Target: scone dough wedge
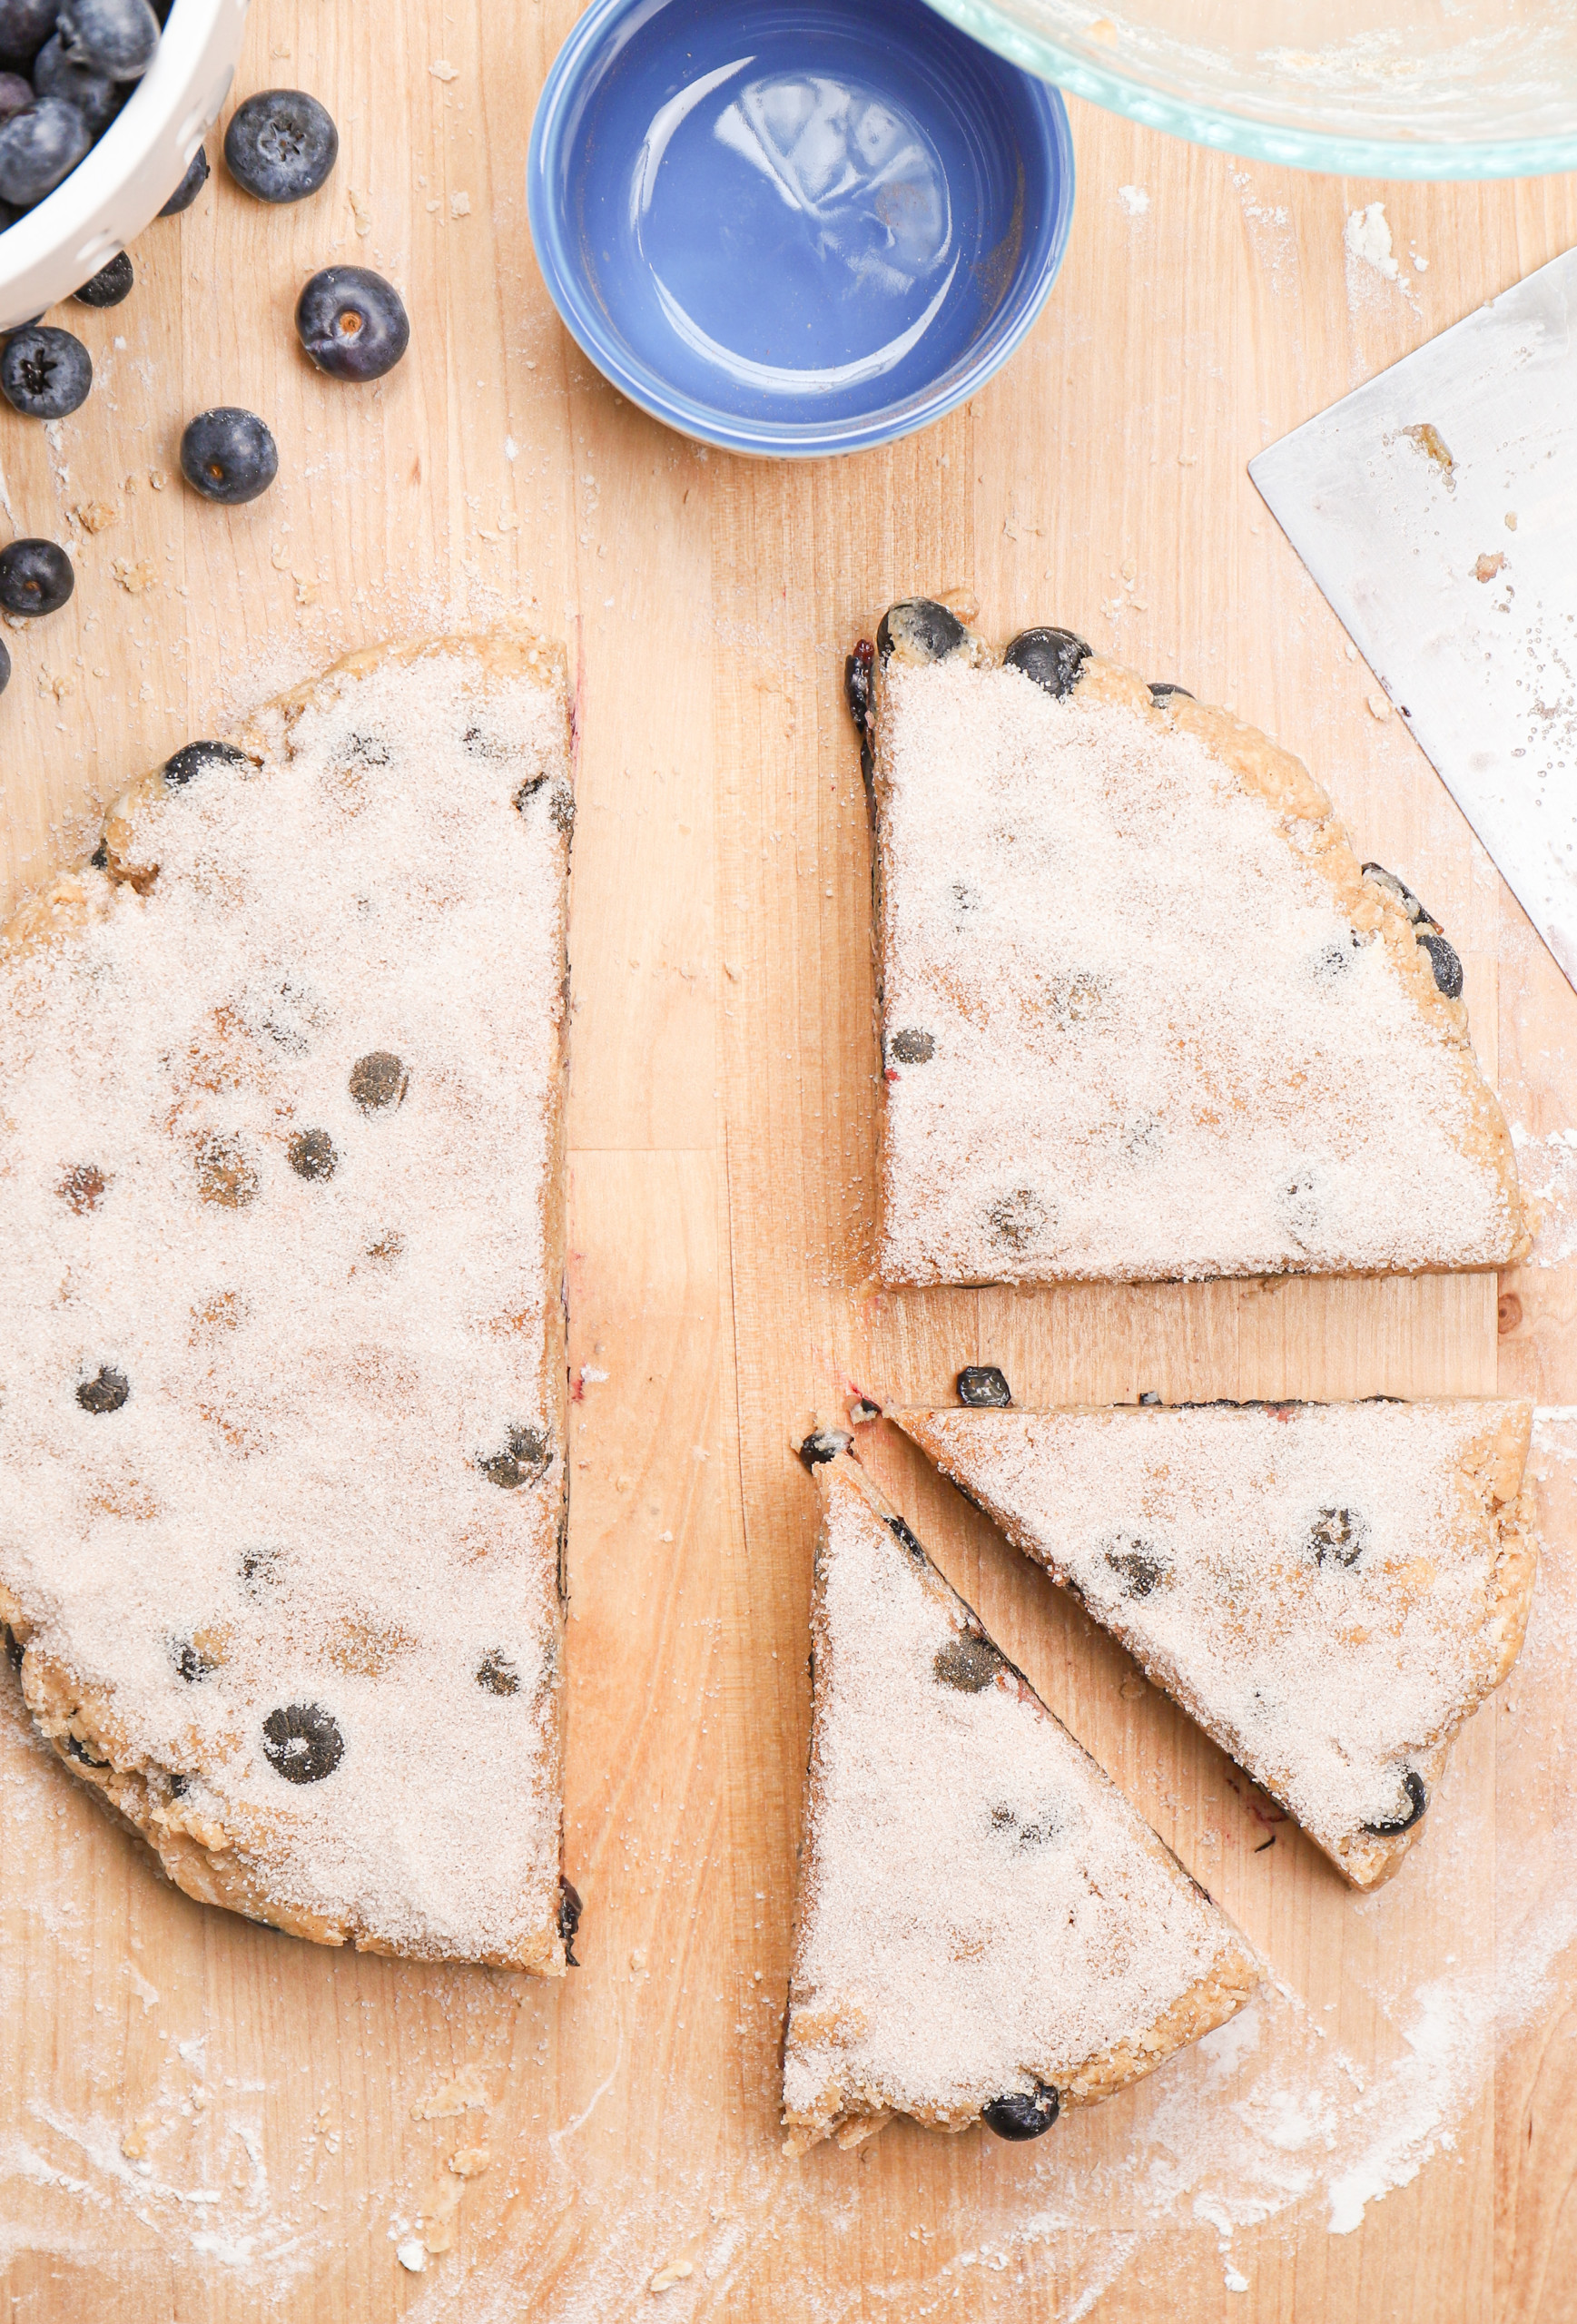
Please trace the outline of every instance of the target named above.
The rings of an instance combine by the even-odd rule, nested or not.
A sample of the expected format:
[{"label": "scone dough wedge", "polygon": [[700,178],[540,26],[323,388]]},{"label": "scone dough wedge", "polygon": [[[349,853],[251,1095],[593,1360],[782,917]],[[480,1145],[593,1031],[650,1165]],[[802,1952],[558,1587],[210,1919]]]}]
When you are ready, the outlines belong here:
[{"label": "scone dough wedge", "polygon": [[21,910],[0,937],[0,1606],[32,1717],[67,1768],[143,1836],[189,1894],[327,1944],[563,1974],[579,1905],[561,1869],[562,1560],[566,1513],[563,1134],[567,883],[573,800],[566,679],[558,649],[511,627],[358,654],[255,716],[233,743],[192,744],[115,800],[93,861]]},{"label": "scone dough wedge", "polygon": [[1511,1137],[1470,1046],[1459,957],[1415,895],[1382,866],[1363,863],[1305,766],[1231,714],[1144,681],[1061,630],[1028,630],[1000,653],[938,603],[896,604],[850,660],[847,683],[872,794],[878,1016],[884,1083],[876,1271],[895,1285],[1425,1271],[1503,1266],[1526,1246]]},{"label": "scone dough wedge", "polygon": [[[959,1489],[1088,1609],[1362,1889],[1384,1881],[1422,1833],[1453,1736],[1512,1669],[1525,1632],[1537,1561],[1530,1492],[1523,1485],[1533,1407],[1520,1401],[1385,1399],[1354,1403],[887,1412]],[[965,1394],[1008,1396],[1000,1370],[980,1366],[960,1378]]]},{"label": "scone dough wedge", "polygon": [[812,1611],[813,1718],[795,1938],[784,2043],[784,2124],[789,2152],[800,2153],[831,2133],[850,2146],[900,2112],[941,2130],[960,2131],[981,2120],[1006,2139],[1035,2137],[1065,2108],[1101,2099],[1227,2019],[1251,1996],[1259,1971],[1243,1939],[1035,1695],[849,1456],[841,1432],[820,1431],[801,1449],[823,1497]]}]

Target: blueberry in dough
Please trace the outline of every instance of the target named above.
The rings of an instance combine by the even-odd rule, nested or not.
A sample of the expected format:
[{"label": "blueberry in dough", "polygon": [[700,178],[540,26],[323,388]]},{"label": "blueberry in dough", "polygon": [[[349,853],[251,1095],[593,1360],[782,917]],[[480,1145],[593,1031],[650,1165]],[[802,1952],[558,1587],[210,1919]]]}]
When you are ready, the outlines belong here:
[{"label": "blueberry in dough", "polygon": [[557,1918],[559,1933],[566,1948],[566,1960],[569,1966],[579,1966],[574,1955],[573,1947],[584,1910],[579,1892],[561,1871],[559,1877],[559,1904]]},{"label": "blueberry in dough", "polygon": [[1151,1542],[1140,1539],[1122,1536],[1104,1552],[1106,1565],[1121,1581],[1123,1597],[1139,1599],[1149,1596],[1164,1579],[1165,1564]]},{"label": "blueberry in dough", "polygon": [[987,2103],[981,2110],[981,2121],[1000,2138],[1016,2142],[1030,2140],[1047,2132],[1057,2120],[1060,2110],[1060,2096],[1054,2088],[1038,2083],[1032,2093],[1012,2093]]},{"label": "blueberry in dough", "polygon": [[925,1029],[907,1028],[893,1033],[890,1045],[890,1054],[897,1063],[912,1065],[929,1062],[934,1058],[936,1046],[934,1035]]},{"label": "blueberry in dough", "polygon": [[1331,1565],[1349,1569],[1355,1565],[1367,1544],[1369,1530],[1362,1512],[1345,1507],[1321,1508],[1309,1529],[1309,1542],[1316,1565]]},{"label": "blueberry in dough", "polygon": [[183,745],[166,761],[163,772],[164,783],[171,788],[182,788],[212,766],[225,764],[244,765],[250,763],[246,753],[227,742],[200,740]]},{"label": "blueberry in dough", "polygon": [[817,1465],[833,1459],[847,1447],[851,1440],[846,1433],[836,1429],[820,1429],[808,1435],[798,1447],[798,1458],[808,1472],[813,1472]]},{"label": "blueberry in dough", "polygon": [[939,662],[968,644],[966,627],[948,607],[935,601],[919,598],[894,603],[882,617],[877,631],[876,648],[884,665],[896,649],[903,659],[919,663]]},{"label": "blueberry in dough", "polygon": [[485,1690],[498,1696],[512,1696],[519,1692],[519,1676],[514,1662],[500,1649],[490,1649],[483,1655],[475,1674],[476,1683]]},{"label": "blueberry in dough", "polygon": [[1016,1252],[1030,1245],[1046,1226],[1050,1215],[1046,1205],[1031,1188],[1020,1187],[1002,1198],[988,1213],[988,1223],[993,1240]]},{"label": "blueberry in dough", "polygon": [[104,1364],[93,1379],[80,1383],[76,1390],[76,1400],[83,1410],[94,1414],[108,1414],[119,1410],[127,1403],[130,1393],[129,1382],[123,1374],[113,1365]]},{"label": "blueberry in dough", "polygon": [[956,1390],[961,1403],[972,1408],[1007,1408],[1012,1401],[1009,1384],[1001,1370],[994,1366],[968,1366],[957,1374]]},{"label": "blueberry in dough", "polygon": [[933,1672],[939,1681],[961,1692],[979,1693],[990,1686],[1005,1659],[990,1641],[965,1631],[944,1642],[933,1658]]},{"label": "blueberry in dough", "polygon": [[1004,664],[1019,670],[1052,696],[1060,697],[1071,693],[1091,652],[1089,643],[1069,631],[1053,627],[1036,627],[1020,632],[1005,650]]},{"label": "blueberry in dough", "polygon": [[317,1704],[290,1704],[269,1713],[262,1728],[264,1755],[278,1774],[295,1785],[320,1782],[334,1772],[343,1757],[344,1739],[334,1718]]},{"label": "blueberry in dough", "polygon": [[1153,702],[1158,704],[1175,696],[1190,700],[1196,699],[1189,690],[1171,682],[1150,682],[1148,688]]},{"label": "blueberry in dough", "polygon": [[1460,957],[1448,940],[1442,935],[1426,931],[1419,931],[1415,940],[1429,953],[1436,987],[1444,997],[1454,1000],[1460,998],[1464,986],[1464,973]]},{"label": "blueberry in dough", "polygon": [[505,1490],[515,1490],[526,1482],[537,1481],[546,1471],[552,1454],[544,1433],[533,1428],[516,1428],[509,1431],[504,1451],[484,1458],[478,1464],[489,1482]]},{"label": "blueberry in dough", "polygon": [[370,1113],[402,1103],[407,1091],[409,1074],[399,1057],[390,1051],[381,1050],[366,1054],[355,1061],[349,1077],[350,1094],[361,1112]]},{"label": "blueberry in dough", "polygon": [[1420,1821],[1427,1807],[1427,1795],[1422,1777],[1414,1770],[1409,1769],[1404,1772],[1403,1783],[1407,1803],[1406,1810],[1399,1817],[1364,1825],[1363,1829],[1373,1837],[1397,1837],[1410,1830]]},{"label": "blueberry in dough", "polygon": [[291,1169],[300,1177],[309,1181],[326,1180],[333,1175],[339,1157],[328,1132],[320,1128],[312,1128],[299,1133],[290,1140],[288,1157]]}]

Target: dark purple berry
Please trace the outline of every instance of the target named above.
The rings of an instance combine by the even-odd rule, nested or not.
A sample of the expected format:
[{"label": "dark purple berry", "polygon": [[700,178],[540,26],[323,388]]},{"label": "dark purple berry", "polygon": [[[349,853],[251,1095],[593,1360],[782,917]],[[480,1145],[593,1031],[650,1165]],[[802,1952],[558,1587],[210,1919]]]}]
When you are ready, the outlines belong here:
[{"label": "dark purple berry", "polygon": [[1014,2142],[1030,2140],[1049,2130],[1058,2118],[1060,2100],[1055,2089],[1038,2083],[1033,2093],[1012,2093],[986,2104],[981,2110],[981,2121],[999,2137]]},{"label": "dark purple berry", "polygon": [[0,389],[15,409],[25,415],[47,421],[61,419],[78,409],[86,399],[93,383],[93,364],[86,347],[70,332],[46,325],[36,325],[13,334],[0,353]]},{"label": "dark purple berry", "polygon": [[1039,627],[1026,630],[1014,638],[1004,653],[1004,664],[1017,669],[1055,698],[1070,693],[1091,650],[1088,643],[1072,633],[1054,627]]},{"label": "dark purple berry", "polygon": [[1008,1408],[1012,1401],[1009,1384],[1001,1370],[994,1366],[971,1366],[963,1368],[957,1376],[956,1390],[961,1403],[970,1408]]},{"label": "dark purple berry", "polygon": [[166,762],[163,770],[163,781],[168,788],[182,788],[212,765],[231,764],[244,765],[250,763],[247,753],[226,742],[201,740],[182,746]]},{"label": "dark purple berry", "polygon": [[110,259],[100,271],[73,294],[76,301],[94,308],[110,308],[119,304],[129,295],[133,286],[133,269],[128,253],[122,251]]},{"label": "dark purple berry", "polygon": [[13,72],[0,70],[0,125],[28,107],[34,103],[34,92],[27,79]]},{"label": "dark purple berry", "polygon": [[1165,1564],[1151,1543],[1146,1541],[1120,1534],[1105,1553],[1105,1563],[1119,1579],[1124,1597],[1140,1599],[1149,1596],[1164,1579]]},{"label": "dark purple berry", "polygon": [[183,477],[202,497],[227,505],[241,505],[258,497],[274,480],[278,468],[278,448],[265,423],[254,414],[234,408],[217,408],[196,416],[187,426],[181,439],[180,458]]},{"label": "dark purple berry", "polygon": [[0,55],[8,60],[29,61],[54,32],[61,0],[0,0]]},{"label": "dark purple berry", "polygon": [[1355,1565],[1368,1543],[1369,1525],[1360,1512],[1346,1508],[1321,1508],[1309,1529],[1309,1545],[1316,1563],[1349,1569]]},{"label": "dark purple berry", "polygon": [[965,1631],[946,1641],[933,1656],[933,1673],[939,1681],[962,1693],[980,1693],[989,1687],[1004,1665],[1004,1659],[990,1640]]},{"label": "dark purple berry", "polygon": [[237,182],[254,197],[271,203],[291,203],[318,191],[333,169],[339,151],[338,129],[322,103],[304,92],[275,89],[260,93],[246,100],[232,116],[224,139],[225,162]]},{"label": "dark purple berry", "polygon": [[317,1704],[292,1704],[271,1711],[263,1723],[263,1752],[279,1776],[294,1784],[316,1783],[333,1774],[343,1757],[344,1740],[336,1720]]},{"label": "dark purple berry", "polygon": [[476,1683],[485,1690],[499,1696],[512,1696],[519,1692],[519,1678],[517,1669],[510,1658],[501,1649],[490,1649],[483,1656],[475,1674]]},{"label": "dark purple berry", "polygon": [[491,1482],[504,1490],[513,1490],[528,1482],[536,1482],[545,1472],[552,1457],[547,1438],[537,1429],[513,1429],[508,1433],[505,1450],[482,1459],[478,1465]]},{"label": "dark purple berry", "polygon": [[219,1667],[217,1660],[192,1640],[175,1640],[171,1642],[171,1654],[176,1675],[186,1684],[198,1684],[210,1678]]},{"label": "dark purple berry", "polygon": [[362,1113],[370,1113],[403,1103],[409,1082],[409,1072],[399,1057],[389,1051],[375,1051],[360,1058],[351,1068],[349,1078],[350,1094]]},{"label": "dark purple berry", "polygon": [[558,1914],[558,1928],[566,1951],[566,1959],[568,1965],[579,1967],[572,1950],[585,1907],[579,1893],[561,1871],[559,1877],[560,1897]]},{"label": "dark purple berry", "polygon": [[935,1036],[928,1030],[910,1028],[900,1029],[892,1035],[889,1047],[891,1056],[896,1063],[911,1065],[930,1062],[935,1056]]},{"label": "dark purple berry", "polygon": [[41,96],[28,111],[16,113],[0,128],[0,198],[25,211],[38,202],[74,168],[94,141],[86,123],[74,104],[58,96]]},{"label": "dark purple berry", "polygon": [[333,1175],[339,1157],[328,1132],[320,1128],[311,1128],[298,1134],[290,1140],[288,1157],[292,1170],[300,1177],[309,1181],[326,1180]]},{"label": "dark purple berry", "polygon": [[83,1410],[94,1414],[107,1414],[116,1412],[124,1405],[130,1395],[129,1384],[124,1374],[112,1365],[103,1365],[93,1379],[80,1383],[76,1390],[76,1400]]},{"label": "dark purple berry", "polygon": [[160,36],[160,22],[146,0],[62,0],[56,21],[58,34],[74,62],[91,67],[120,83],[140,80],[152,62]]},{"label": "dark purple berry", "polygon": [[34,86],[39,95],[60,98],[74,105],[94,137],[99,136],[121,110],[129,94],[129,88],[94,66],[71,57],[58,32],[41,50],[33,67]]},{"label": "dark purple berry", "polygon": [[352,266],[331,266],[313,275],[302,288],[296,309],[296,326],[302,347],[318,369],[336,378],[360,383],[384,376],[404,356],[410,336],[409,317],[401,298],[393,286],[371,270]]},{"label": "dark purple berry", "polygon": [[74,589],[74,572],[66,552],[51,541],[29,537],[15,541],[0,553],[0,608],[22,615],[44,615],[61,608],[70,598]]},{"label": "dark purple berry", "polygon": [[1429,953],[1436,987],[1445,998],[1459,999],[1464,987],[1464,973],[1460,957],[1447,940],[1441,934],[1420,930],[1415,940]]},{"label": "dark purple berry", "polygon": [[894,603],[882,619],[877,631],[876,650],[884,665],[897,645],[903,647],[906,658],[922,663],[941,660],[966,644],[968,634],[963,625],[949,608],[937,602],[922,598]]},{"label": "dark purple berry", "polygon": [[1151,682],[1148,687],[1153,701],[1158,704],[1174,697],[1191,700],[1195,699],[1190,691],[1173,682]]},{"label": "dark purple berry", "polygon": [[10,680],[12,670],[11,658],[8,650],[0,643],[0,694],[3,694]]},{"label": "dark purple berry", "polygon": [[808,1472],[813,1472],[816,1466],[834,1459],[848,1447],[851,1440],[846,1432],[832,1428],[817,1429],[807,1436],[798,1447],[798,1457]]},{"label": "dark purple berry", "polygon": [[1403,1779],[1407,1808],[1398,1817],[1364,1825],[1364,1830],[1374,1837],[1395,1837],[1409,1831],[1420,1821],[1427,1807],[1427,1796],[1423,1779],[1414,1770],[1405,1771]]},{"label": "dark purple berry", "polygon": [[205,148],[200,144],[187,167],[179,185],[157,214],[162,218],[174,216],[189,208],[208,181],[210,166]]}]

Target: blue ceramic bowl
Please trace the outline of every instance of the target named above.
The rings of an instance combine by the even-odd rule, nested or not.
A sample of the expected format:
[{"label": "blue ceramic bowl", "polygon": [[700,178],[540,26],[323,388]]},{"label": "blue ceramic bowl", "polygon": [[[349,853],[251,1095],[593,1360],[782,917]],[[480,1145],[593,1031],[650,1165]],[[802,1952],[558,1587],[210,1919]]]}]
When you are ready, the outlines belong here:
[{"label": "blue ceramic bowl", "polygon": [[685,434],[745,453],[806,457],[869,448],[923,427],[976,391],[1022,340],[1048,295],[1064,252],[1073,202],[1073,161],[1066,112],[1057,93],[964,35],[920,0],[593,0],[555,62],[535,118],[527,171],[531,229],[548,289],[568,329],[596,365],[635,403]]}]

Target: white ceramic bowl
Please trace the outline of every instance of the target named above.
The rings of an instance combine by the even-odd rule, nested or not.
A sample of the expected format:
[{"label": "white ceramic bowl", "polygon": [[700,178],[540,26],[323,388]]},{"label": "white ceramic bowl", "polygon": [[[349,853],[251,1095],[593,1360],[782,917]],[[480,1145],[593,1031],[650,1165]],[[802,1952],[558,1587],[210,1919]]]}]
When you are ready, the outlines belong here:
[{"label": "white ceramic bowl", "polygon": [[148,225],[179,185],[193,153],[218,116],[240,57],[249,0],[175,0],[153,64],[107,132],[59,186],[0,235],[0,330],[12,330],[71,295]]}]

